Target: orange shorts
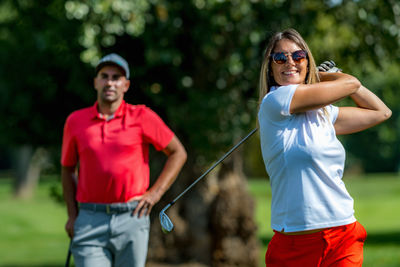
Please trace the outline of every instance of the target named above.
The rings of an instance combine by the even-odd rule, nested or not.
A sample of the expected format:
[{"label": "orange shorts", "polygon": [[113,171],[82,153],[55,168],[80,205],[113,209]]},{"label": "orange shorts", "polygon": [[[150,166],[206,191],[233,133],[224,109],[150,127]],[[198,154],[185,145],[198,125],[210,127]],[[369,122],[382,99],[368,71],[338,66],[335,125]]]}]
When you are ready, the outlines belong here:
[{"label": "orange shorts", "polygon": [[367,234],[363,226],[357,222],[351,224],[337,227],[329,228],[315,233],[300,235],[286,235],[275,231],[274,235],[269,243],[265,258],[266,267],[297,267],[301,266],[314,267],[347,267],[362,266],[363,258],[363,247]]}]

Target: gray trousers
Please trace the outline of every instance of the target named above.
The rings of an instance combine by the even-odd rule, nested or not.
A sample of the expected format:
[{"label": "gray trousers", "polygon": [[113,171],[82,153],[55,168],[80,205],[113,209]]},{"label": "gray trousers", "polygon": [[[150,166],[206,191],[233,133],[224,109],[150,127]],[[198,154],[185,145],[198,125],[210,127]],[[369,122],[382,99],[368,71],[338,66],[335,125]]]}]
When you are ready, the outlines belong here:
[{"label": "gray trousers", "polygon": [[[131,207],[126,211],[121,212],[120,209],[115,210],[107,208],[103,210],[106,205],[92,204],[94,208],[88,207],[80,208],[79,214],[74,225],[74,236],[71,249],[76,267],[125,267],[129,266],[134,267],[144,267],[146,260],[148,244],[150,223],[149,216],[143,216],[140,218],[132,215]],[[123,203],[118,205],[124,205]]]}]

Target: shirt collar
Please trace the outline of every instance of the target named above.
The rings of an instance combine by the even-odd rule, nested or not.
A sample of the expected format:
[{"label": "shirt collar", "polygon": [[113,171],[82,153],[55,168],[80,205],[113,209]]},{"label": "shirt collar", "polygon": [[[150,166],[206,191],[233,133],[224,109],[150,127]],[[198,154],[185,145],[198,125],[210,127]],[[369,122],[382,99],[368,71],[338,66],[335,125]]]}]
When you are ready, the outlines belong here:
[{"label": "shirt collar", "polygon": [[279,87],[277,86],[273,86],[270,88],[270,92],[271,92],[277,89]]},{"label": "shirt collar", "polygon": [[[112,118],[114,118],[121,117],[125,115],[125,108],[126,104],[124,100],[122,100],[121,104],[116,111],[112,116]],[[98,101],[96,101],[94,105],[92,107],[92,113],[94,118],[96,118],[104,120],[104,118],[102,114],[98,112]]]}]

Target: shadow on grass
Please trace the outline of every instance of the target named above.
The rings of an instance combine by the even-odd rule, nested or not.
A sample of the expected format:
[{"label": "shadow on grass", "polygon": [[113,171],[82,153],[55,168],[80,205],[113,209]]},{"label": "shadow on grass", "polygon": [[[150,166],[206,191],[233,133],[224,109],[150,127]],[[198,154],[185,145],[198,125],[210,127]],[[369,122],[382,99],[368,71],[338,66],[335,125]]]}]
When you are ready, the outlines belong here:
[{"label": "shadow on grass", "polygon": [[[366,245],[387,245],[391,244],[400,245],[400,231],[396,232],[392,232],[378,233],[368,233],[366,243]],[[261,238],[261,243],[265,246],[267,246],[271,239],[269,238]]]},{"label": "shadow on grass", "polygon": [[381,245],[386,244],[393,244],[400,245],[400,231],[396,232],[378,233],[372,233],[367,235],[366,245],[367,244],[372,244],[376,245],[377,244]]}]

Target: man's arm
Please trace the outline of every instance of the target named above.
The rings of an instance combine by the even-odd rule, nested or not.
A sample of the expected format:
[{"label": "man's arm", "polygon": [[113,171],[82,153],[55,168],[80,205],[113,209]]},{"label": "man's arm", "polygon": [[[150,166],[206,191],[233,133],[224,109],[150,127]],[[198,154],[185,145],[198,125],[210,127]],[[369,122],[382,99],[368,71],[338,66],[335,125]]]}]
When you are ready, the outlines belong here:
[{"label": "man's arm", "polygon": [[139,201],[139,203],[133,214],[135,215],[139,213],[139,217],[146,214],[146,215],[150,214],[152,207],[160,200],[162,196],[170,187],[177,177],[187,158],[187,154],[184,147],[175,135],[170,142],[164,150],[162,150],[168,157],[163,169],[153,186],[144,194],[140,196],[132,198],[130,201]]},{"label": "man's arm", "polygon": [[74,223],[78,214],[78,209],[76,199],[75,197],[76,195],[77,182],[76,167],[68,167],[62,166],[61,177],[62,179],[63,195],[67,208],[68,219],[66,224],[65,229],[68,235],[72,238],[73,236],[73,229]]}]

